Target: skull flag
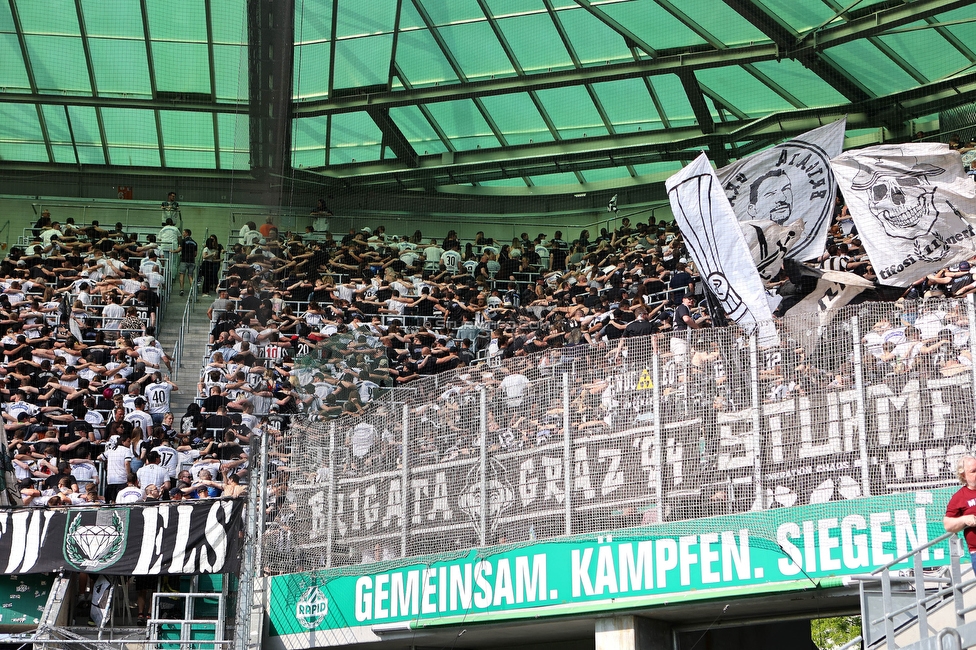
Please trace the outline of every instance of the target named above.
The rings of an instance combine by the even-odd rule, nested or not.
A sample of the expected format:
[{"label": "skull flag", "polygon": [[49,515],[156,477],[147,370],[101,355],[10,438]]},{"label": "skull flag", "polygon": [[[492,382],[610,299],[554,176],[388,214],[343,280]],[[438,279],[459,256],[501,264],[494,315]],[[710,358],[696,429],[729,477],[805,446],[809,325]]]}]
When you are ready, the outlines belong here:
[{"label": "skull flag", "polygon": [[732,208],[706,156],[703,152],[699,157],[665,182],[675,219],[685,237],[687,247],[709,290],[715,295],[729,319],[750,333],[758,329],[758,343],[764,347],[778,345],[778,339],[762,282]]},{"label": "skull flag", "polygon": [[899,145],[884,145],[848,152],[832,159],[831,164],[855,225],[881,284],[904,287],[945,266],[966,260],[976,254],[976,234],[970,221],[976,216],[976,186],[965,173],[959,153],[940,143],[912,143]]}]

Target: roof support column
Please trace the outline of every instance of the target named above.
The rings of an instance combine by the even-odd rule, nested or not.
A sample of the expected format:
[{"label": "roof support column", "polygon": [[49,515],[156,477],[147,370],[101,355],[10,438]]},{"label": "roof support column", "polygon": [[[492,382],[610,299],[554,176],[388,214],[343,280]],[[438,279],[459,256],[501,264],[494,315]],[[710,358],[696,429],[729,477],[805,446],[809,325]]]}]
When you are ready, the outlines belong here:
[{"label": "roof support column", "polygon": [[247,9],[249,49],[250,151],[250,167],[256,179],[268,181],[265,202],[272,205],[280,204],[280,182],[270,183],[273,177],[285,176],[290,168],[291,101],[292,89],[294,13],[294,3],[269,0],[248,0]]}]

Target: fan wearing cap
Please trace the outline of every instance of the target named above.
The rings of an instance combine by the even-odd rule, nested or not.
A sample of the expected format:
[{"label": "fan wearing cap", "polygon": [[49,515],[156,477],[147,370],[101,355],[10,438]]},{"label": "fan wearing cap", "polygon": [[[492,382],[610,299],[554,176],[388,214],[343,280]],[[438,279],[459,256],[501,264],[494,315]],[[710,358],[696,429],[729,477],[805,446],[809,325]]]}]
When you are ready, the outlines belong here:
[{"label": "fan wearing cap", "polygon": [[926,276],[926,281],[928,285],[938,288],[942,288],[949,296],[957,297],[972,293],[976,288],[976,282],[974,282],[971,273],[971,264],[967,261],[963,261],[955,269],[951,268],[946,268],[940,269],[936,274],[930,274]]}]

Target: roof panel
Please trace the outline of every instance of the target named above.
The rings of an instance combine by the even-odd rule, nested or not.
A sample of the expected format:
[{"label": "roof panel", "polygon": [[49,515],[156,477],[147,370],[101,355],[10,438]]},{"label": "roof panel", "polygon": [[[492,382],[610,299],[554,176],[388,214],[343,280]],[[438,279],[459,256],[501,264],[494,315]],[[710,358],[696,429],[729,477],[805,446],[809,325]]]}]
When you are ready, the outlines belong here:
[{"label": "roof panel", "polygon": [[325,165],[325,145],[327,141],[328,116],[317,116],[292,120],[292,165],[297,168],[317,168]]},{"label": "roof panel", "polygon": [[917,85],[912,77],[870,42],[860,41],[853,41],[828,49],[823,55],[834,61],[838,67],[856,79],[871,92],[877,95],[884,95],[913,87]]},{"label": "roof panel", "polygon": [[49,140],[53,144],[70,144],[72,140],[66,112],[64,106],[42,105],[41,108]]},{"label": "roof panel", "polygon": [[109,152],[110,164],[114,165],[125,166],[160,167],[160,158],[158,149],[147,147],[127,147],[109,146]]},{"label": "roof panel", "polygon": [[175,148],[166,147],[165,154],[166,166],[169,168],[192,169],[216,169],[216,154],[213,149],[205,150],[207,149],[200,150],[193,148]]},{"label": "roof panel", "polygon": [[245,112],[236,114],[217,114],[219,147],[218,157],[220,169],[248,170],[250,165],[249,144],[249,117]]},{"label": "roof panel", "polygon": [[462,151],[480,148],[497,148],[500,144],[472,100],[459,100],[428,105],[428,109],[435,121],[447,136],[456,150]]},{"label": "roof panel", "polygon": [[12,141],[0,140],[0,161],[8,160],[22,162],[35,162],[44,163],[51,162],[44,143],[38,144],[34,142],[20,141]]},{"label": "roof panel", "polygon": [[239,102],[246,102],[248,98],[248,84],[247,47],[238,45],[217,45],[213,46],[215,86],[217,101]]},{"label": "roof panel", "polygon": [[162,138],[167,154],[172,147],[214,150],[214,125],[211,113],[184,111],[164,110],[159,112],[160,123],[162,131]]},{"label": "roof panel", "polygon": [[447,25],[462,21],[479,20],[484,21],[485,17],[476,0],[419,0],[436,26]]},{"label": "roof panel", "polygon": [[513,145],[527,144],[533,142],[551,142],[554,138],[536,107],[527,93],[511,93],[506,95],[488,96],[481,99],[486,109],[499,128],[505,135],[508,144]]},{"label": "roof panel", "polygon": [[672,127],[695,125],[695,119],[693,111],[679,79],[674,75],[669,74],[651,78],[651,82],[663,110]]},{"label": "roof panel", "polygon": [[7,142],[14,142],[20,140],[36,143],[44,141],[36,107],[29,104],[0,104],[0,141]]},{"label": "roof panel", "polygon": [[213,39],[215,43],[245,45],[247,41],[247,21],[245,0],[210,0],[211,7],[212,27]]},{"label": "roof panel", "polygon": [[63,106],[45,105],[41,107],[46,130],[54,157],[54,163],[78,164],[77,158],[75,154],[66,112]]},{"label": "roof panel", "polygon": [[765,6],[766,12],[772,16],[778,17],[797,33],[802,34],[820,25],[834,16],[835,12],[821,2],[798,2],[794,0],[761,0],[761,4]]},{"label": "roof panel", "polygon": [[522,69],[527,73],[567,68],[573,67],[573,61],[562,42],[554,24],[548,14],[536,14],[498,20],[498,24]]},{"label": "roof panel", "polygon": [[633,58],[622,37],[605,23],[599,20],[586,11],[577,7],[576,9],[559,11],[556,15],[567,34],[579,59],[583,65],[600,65],[610,62],[631,61]]},{"label": "roof panel", "polygon": [[153,41],[152,51],[157,91],[211,94],[209,55],[208,45],[204,44],[179,42],[165,42]]},{"label": "roof panel", "polygon": [[63,94],[76,94],[91,95],[91,89],[84,51],[80,37],[27,35],[25,37],[35,82],[39,92],[49,92]]},{"label": "roof panel", "polygon": [[46,0],[42,3],[31,0],[16,0],[16,9],[24,34],[37,34],[79,36],[80,32],[74,0]]},{"label": "roof panel", "polygon": [[488,7],[493,17],[499,17],[513,15],[524,15],[537,12],[542,13],[546,13],[546,9],[542,0],[486,0],[485,3]]},{"label": "roof panel", "polygon": [[318,40],[330,39],[332,31],[331,25],[332,21],[332,3],[315,0],[296,0],[294,11],[295,26],[294,31],[294,39],[296,44],[312,42]]},{"label": "roof panel", "polygon": [[107,145],[137,145],[153,147],[158,147],[158,140],[155,119],[155,112],[150,110],[113,108],[100,108]]},{"label": "roof panel", "polygon": [[513,76],[515,72],[501,45],[486,22],[477,22],[439,28],[438,32],[468,80],[480,79],[493,77]]},{"label": "roof panel", "polygon": [[86,33],[89,37],[134,38],[144,40],[145,36],[143,19],[139,0],[82,0],[81,4]]},{"label": "roof panel", "polygon": [[357,112],[332,116],[329,145],[329,164],[342,164],[352,162],[358,162],[379,160],[381,149],[382,132],[365,112]]},{"label": "roof panel", "polygon": [[145,41],[125,40],[114,38],[90,38],[88,41],[98,94],[102,96],[128,96],[152,99],[152,90]]},{"label": "roof panel", "polygon": [[0,33],[8,32],[11,33],[15,33],[15,27],[10,8],[9,3],[0,3]]},{"label": "roof panel", "polygon": [[583,87],[566,87],[542,90],[538,91],[538,97],[561,136],[566,139],[573,139],[583,137],[593,137],[609,133],[592,100]]},{"label": "roof panel", "polygon": [[558,173],[531,176],[530,179],[536,186],[550,186],[573,185],[578,185],[579,181],[575,174],[571,172]]},{"label": "roof panel", "polygon": [[80,164],[105,165],[106,162],[97,120],[96,109],[91,107],[69,106],[68,111],[72,132],[76,145]]},{"label": "roof panel", "polygon": [[624,80],[594,84],[593,88],[614,128],[617,133],[624,133],[645,130],[662,129],[663,125],[651,99],[644,81],[640,79],[624,79]]},{"label": "roof panel", "polygon": [[[656,49],[704,44],[704,40],[676,18],[654,2],[631,2],[601,5],[600,9],[633,32],[637,36]],[[682,0],[677,6],[683,7],[685,0]]]},{"label": "roof panel", "polygon": [[14,34],[0,34],[0,61],[4,61],[0,68],[0,87],[6,92],[30,92],[30,83],[26,70],[18,37]]},{"label": "roof panel", "polygon": [[[933,28],[928,28],[881,36],[880,40],[897,54],[907,61],[930,81],[941,79],[949,76],[972,64],[959,50],[952,46]],[[922,21],[906,27],[918,27],[928,25]],[[975,44],[969,42],[970,48]]]},{"label": "roof panel", "polygon": [[760,30],[722,0],[681,0],[673,3],[679,10],[724,44],[729,45],[757,42],[766,42],[770,40]]},{"label": "roof panel", "polygon": [[651,176],[671,174],[681,169],[684,165],[679,161],[664,161],[654,163],[635,165],[635,171],[640,176]]},{"label": "roof panel", "polygon": [[207,30],[205,0],[152,0],[145,3],[148,17],[150,38],[154,40],[166,40],[203,43],[207,42]]},{"label": "roof panel", "polygon": [[[91,145],[100,148],[102,145],[97,116],[95,108],[84,106],[69,106],[68,111],[72,132],[75,142],[80,145]],[[105,164],[103,159],[100,164]]]},{"label": "roof panel", "polygon": [[442,153],[448,150],[447,146],[443,143],[423,114],[418,106],[404,106],[390,109],[390,115],[405,137],[411,144],[416,152],[421,155]]},{"label": "roof panel", "polygon": [[368,4],[359,0],[337,0],[338,6],[336,35],[338,39],[355,36],[382,34],[391,34],[394,28],[397,0],[369,0]]},{"label": "roof panel", "polygon": [[760,117],[774,112],[793,108],[792,104],[739,66],[725,66],[727,67],[699,70],[696,74],[699,82],[718,94],[725,102],[752,117]]},{"label": "roof panel", "polygon": [[630,171],[625,167],[612,167],[603,169],[584,170],[581,174],[583,175],[585,182],[591,183],[596,182],[616,180],[623,179],[631,177]]},{"label": "roof panel", "polygon": [[299,46],[294,54],[293,65],[293,99],[300,100],[323,99],[328,97],[328,73],[330,65],[331,50],[329,41]]},{"label": "roof panel", "polygon": [[426,29],[400,33],[396,56],[398,66],[410,85],[416,87],[429,86],[447,81],[456,82],[457,78],[448,62],[443,57],[434,39]]},{"label": "roof panel", "polygon": [[783,59],[779,61],[760,62],[753,64],[757,70],[788,91],[806,106],[811,107],[821,107],[845,103],[845,98],[834,88],[798,61]]},{"label": "roof panel", "polygon": [[389,64],[392,48],[392,35],[383,35],[341,40],[336,43],[335,54],[336,58],[333,85],[334,89],[345,88],[354,88],[366,85],[386,84],[389,76]]}]

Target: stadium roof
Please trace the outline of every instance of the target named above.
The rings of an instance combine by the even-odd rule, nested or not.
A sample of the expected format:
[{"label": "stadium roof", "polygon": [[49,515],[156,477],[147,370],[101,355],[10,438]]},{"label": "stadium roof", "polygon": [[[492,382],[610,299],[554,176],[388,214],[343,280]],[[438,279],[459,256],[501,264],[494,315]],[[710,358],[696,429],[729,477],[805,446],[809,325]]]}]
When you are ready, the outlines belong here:
[{"label": "stadium roof", "polygon": [[5,0],[0,11],[0,169],[139,170],[168,174],[267,172],[330,186],[385,192],[529,195],[634,186],[661,181],[704,148],[718,165],[848,114],[848,135],[870,141],[910,135],[914,123],[930,121],[940,111],[972,102],[976,92],[976,4],[971,1],[687,0],[299,0],[292,3],[261,0]]}]

